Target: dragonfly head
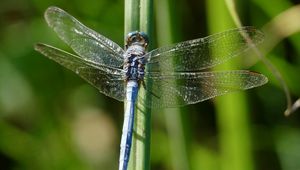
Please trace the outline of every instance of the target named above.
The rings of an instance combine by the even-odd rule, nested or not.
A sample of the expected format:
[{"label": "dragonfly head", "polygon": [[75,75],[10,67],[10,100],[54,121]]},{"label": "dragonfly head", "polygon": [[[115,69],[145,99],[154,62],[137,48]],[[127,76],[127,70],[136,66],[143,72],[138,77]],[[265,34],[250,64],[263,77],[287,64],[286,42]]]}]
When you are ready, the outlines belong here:
[{"label": "dragonfly head", "polygon": [[125,43],[126,49],[130,46],[133,45],[139,45],[145,48],[148,46],[149,40],[147,35],[145,34],[147,33],[135,31],[134,32],[130,32],[126,37],[126,45]]}]

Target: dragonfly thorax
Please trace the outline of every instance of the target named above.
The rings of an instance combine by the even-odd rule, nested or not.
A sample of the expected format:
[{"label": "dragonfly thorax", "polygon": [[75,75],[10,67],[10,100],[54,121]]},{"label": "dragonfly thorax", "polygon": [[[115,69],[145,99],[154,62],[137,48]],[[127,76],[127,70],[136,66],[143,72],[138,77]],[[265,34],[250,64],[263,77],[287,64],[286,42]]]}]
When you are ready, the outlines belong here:
[{"label": "dragonfly thorax", "polygon": [[124,70],[126,74],[125,80],[127,81],[132,80],[139,82],[143,81],[144,75],[145,64],[144,57],[145,51],[145,47],[141,46],[138,44],[134,44],[130,46],[129,47],[124,55],[125,62],[124,63]]},{"label": "dragonfly thorax", "polygon": [[144,56],[145,52],[148,45],[148,37],[145,33],[136,31],[132,32],[130,32],[126,37],[126,43],[125,48],[126,46],[126,51],[124,55],[125,62],[124,63],[124,70],[126,73],[125,81],[133,80],[139,82],[143,81],[144,75],[144,64],[145,66]]}]

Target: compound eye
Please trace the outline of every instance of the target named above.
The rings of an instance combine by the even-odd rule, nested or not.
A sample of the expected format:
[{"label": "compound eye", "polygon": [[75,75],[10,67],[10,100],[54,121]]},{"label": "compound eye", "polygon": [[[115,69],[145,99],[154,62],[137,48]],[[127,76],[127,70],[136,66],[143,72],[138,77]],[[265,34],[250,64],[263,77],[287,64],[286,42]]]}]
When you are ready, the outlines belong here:
[{"label": "compound eye", "polygon": [[145,43],[148,43],[149,39],[146,33],[142,32],[140,32],[140,36],[141,36],[143,40],[144,38]]},{"label": "compound eye", "polygon": [[137,38],[136,36],[133,36],[131,39],[132,42],[135,42]]}]

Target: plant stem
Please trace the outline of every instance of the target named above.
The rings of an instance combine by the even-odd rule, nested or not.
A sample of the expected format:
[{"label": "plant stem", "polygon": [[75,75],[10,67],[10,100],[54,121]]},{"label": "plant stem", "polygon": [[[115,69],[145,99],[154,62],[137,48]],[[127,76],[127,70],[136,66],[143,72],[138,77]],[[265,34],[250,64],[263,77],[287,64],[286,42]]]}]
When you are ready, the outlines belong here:
[{"label": "plant stem", "polygon": [[151,0],[140,0],[140,31],[146,32],[150,39],[151,40],[152,27],[153,19],[153,1]]},{"label": "plant stem", "polygon": [[[220,158],[222,170],[253,170],[253,162],[251,152],[251,140],[249,126],[248,116],[249,112],[246,97],[244,92],[240,92],[238,93],[234,93],[219,97],[215,99],[215,105],[218,119],[218,123],[220,135],[220,142],[221,156]],[[209,31],[212,33],[223,31],[226,29],[234,27],[233,22],[226,8],[224,0],[214,0],[216,1],[207,0],[208,18]],[[230,62],[230,63],[222,64],[226,67],[223,69],[229,70],[234,67],[234,63]]]},{"label": "plant stem", "polygon": [[[180,108],[168,108],[164,110],[166,127],[168,135],[170,148],[170,157],[173,170],[186,170],[190,169],[189,166],[187,148],[184,131],[181,112]],[[179,24],[174,22],[173,18],[178,18],[176,11],[176,6],[182,6],[176,3],[176,5],[172,5],[172,0],[160,0],[155,2],[155,6],[157,34],[157,40],[158,46],[165,46],[174,43],[174,35],[180,35],[180,32],[175,29]],[[172,83],[176,84],[176,81],[174,80]],[[175,61],[173,61],[173,64],[176,65]],[[166,89],[160,89],[163,90],[168,90]],[[162,70],[165,68],[161,68]]]},{"label": "plant stem", "polygon": [[139,30],[139,26],[140,10],[139,6],[140,2],[140,0],[125,0],[125,17],[124,34],[126,37],[128,33],[134,31]]},{"label": "plant stem", "polygon": [[[132,142],[132,146],[130,160],[128,169],[133,170],[150,170],[150,145],[151,123],[151,109],[145,107],[145,106],[137,104],[135,116],[134,125],[134,132]],[[150,48],[151,46],[151,38],[152,18],[153,4],[152,0],[125,0],[125,36],[132,31],[142,31],[146,33],[149,37],[150,41]],[[139,95],[146,95],[144,88],[141,87],[139,91]],[[142,99],[138,98],[137,103],[139,100],[152,100],[147,96]],[[152,85],[148,82],[144,82],[149,90]]]}]

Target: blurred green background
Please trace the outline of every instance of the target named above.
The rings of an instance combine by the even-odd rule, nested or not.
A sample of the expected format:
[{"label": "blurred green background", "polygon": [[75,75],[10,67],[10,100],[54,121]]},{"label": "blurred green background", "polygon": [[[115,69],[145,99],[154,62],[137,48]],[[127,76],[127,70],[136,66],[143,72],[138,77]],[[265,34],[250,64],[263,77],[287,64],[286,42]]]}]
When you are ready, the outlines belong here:
[{"label": "blurred green background", "polygon": [[[71,51],[44,22],[43,13],[48,6],[55,5],[65,10],[89,27],[123,46],[124,28],[124,2],[120,0],[89,0],[83,1],[51,0],[0,0],[0,170],[61,170],[91,170],[95,169],[112,170],[117,169],[119,146],[123,116],[123,104],[101,94],[97,90],[69,71],[33,50],[33,45],[37,42],[43,42],[66,50]],[[250,52],[243,60],[244,65],[240,63],[237,68],[241,67],[263,73],[269,77],[270,81],[267,85],[241,93],[232,94],[179,109],[167,110],[153,110],[152,118],[151,166],[153,170],[247,170],[300,170],[300,121],[299,110],[289,117],[284,117],[283,113],[286,108],[286,100],[280,84],[262,62],[257,61],[257,57]],[[288,85],[294,100],[300,95],[300,33],[300,8],[297,0],[236,0],[237,13],[244,25],[252,25],[263,30],[266,35],[266,40],[259,48],[280,71]],[[235,27],[223,0],[154,0],[153,47],[161,46],[172,43],[206,36],[213,33]]]}]

